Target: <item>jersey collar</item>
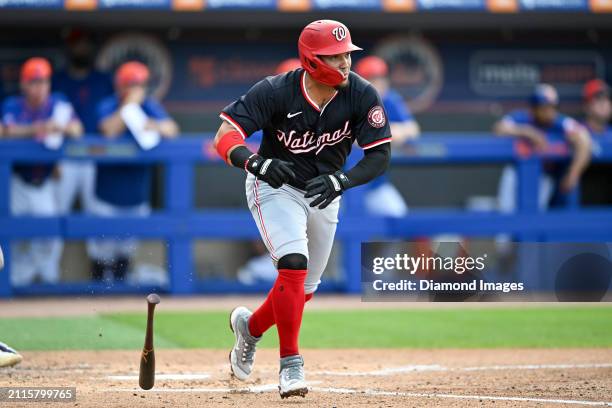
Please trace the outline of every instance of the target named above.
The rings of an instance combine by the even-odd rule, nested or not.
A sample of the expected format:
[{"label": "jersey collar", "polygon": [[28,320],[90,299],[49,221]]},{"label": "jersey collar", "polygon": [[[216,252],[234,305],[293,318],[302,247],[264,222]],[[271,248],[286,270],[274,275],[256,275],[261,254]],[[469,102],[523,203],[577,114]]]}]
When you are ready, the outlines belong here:
[{"label": "jersey collar", "polygon": [[307,102],[318,112],[322,114],[324,110],[331,102],[335,98],[338,93],[337,89],[332,96],[326,104],[321,107],[319,107],[313,99],[309,95],[307,91],[305,82],[306,78],[306,73],[305,69],[302,73],[300,81],[300,85],[302,93]]}]

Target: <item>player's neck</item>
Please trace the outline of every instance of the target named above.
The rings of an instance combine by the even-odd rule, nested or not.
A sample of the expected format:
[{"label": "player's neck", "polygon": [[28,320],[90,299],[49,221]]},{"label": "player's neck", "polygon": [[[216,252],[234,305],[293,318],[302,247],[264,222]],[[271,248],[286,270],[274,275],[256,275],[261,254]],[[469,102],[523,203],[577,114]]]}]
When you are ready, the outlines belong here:
[{"label": "player's neck", "polygon": [[27,98],[26,96],[25,100],[26,106],[27,106],[32,109],[38,109],[45,105],[46,101],[47,101],[47,97],[43,98]]},{"label": "player's neck", "polygon": [[326,104],[333,96],[337,91],[334,87],[329,86],[316,81],[312,79],[308,73],[306,73],[305,82],[305,87],[308,94],[314,101],[318,106],[322,106]]},{"label": "player's neck", "polygon": [[588,116],[586,122],[588,127],[592,130],[597,133],[601,133],[604,132],[606,127],[607,123],[599,121],[594,118]]}]

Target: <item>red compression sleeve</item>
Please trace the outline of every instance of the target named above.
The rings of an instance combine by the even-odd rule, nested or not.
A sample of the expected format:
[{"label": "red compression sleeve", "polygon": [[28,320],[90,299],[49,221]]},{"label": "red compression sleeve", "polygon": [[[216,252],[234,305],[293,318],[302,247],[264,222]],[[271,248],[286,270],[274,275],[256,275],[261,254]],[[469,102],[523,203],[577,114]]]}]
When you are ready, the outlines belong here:
[{"label": "red compression sleeve", "polygon": [[217,151],[220,156],[226,163],[231,164],[229,160],[228,154],[234,147],[239,146],[245,146],[244,140],[242,136],[238,131],[232,130],[222,135],[219,139],[216,146]]}]

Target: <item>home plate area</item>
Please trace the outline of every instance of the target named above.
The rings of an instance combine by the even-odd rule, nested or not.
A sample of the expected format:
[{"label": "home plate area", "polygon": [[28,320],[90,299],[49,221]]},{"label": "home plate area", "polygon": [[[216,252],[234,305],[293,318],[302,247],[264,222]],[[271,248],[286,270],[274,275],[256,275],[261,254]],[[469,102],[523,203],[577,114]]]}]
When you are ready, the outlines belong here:
[{"label": "home plate area", "polygon": [[488,406],[502,407],[533,406],[612,406],[612,349],[496,349],[456,350],[364,349],[332,350],[304,349],[306,374],[311,388],[308,396],[281,400],[277,390],[278,360],[275,350],[258,350],[255,369],[250,380],[242,382],[230,377],[226,350],[160,350],[156,351],[157,372],[155,387],[148,392],[138,388],[138,371],[139,353],[132,351],[86,351],[28,352],[23,364],[8,370],[0,381],[1,386],[76,386],[78,407],[124,407],[231,406],[266,407],[287,404],[321,407],[373,406],[377,407]]}]

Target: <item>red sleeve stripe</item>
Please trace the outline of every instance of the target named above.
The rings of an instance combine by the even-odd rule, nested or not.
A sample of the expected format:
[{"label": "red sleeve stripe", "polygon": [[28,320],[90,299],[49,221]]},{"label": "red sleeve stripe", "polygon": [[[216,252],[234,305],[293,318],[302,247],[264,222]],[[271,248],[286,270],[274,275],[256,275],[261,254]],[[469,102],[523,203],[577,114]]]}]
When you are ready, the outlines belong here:
[{"label": "red sleeve stripe", "polygon": [[236,129],[241,135],[243,139],[246,139],[247,137],[246,133],[242,128],[236,121],[226,114],[222,112],[219,116],[220,116],[221,119],[226,121]]},{"label": "red sleeve stripe", "polygon": [[366,145],[362,146],[362,149],[367,149],[383,144],[391,141],[392,139],[390,136],[389,138],[381,139]]}]

